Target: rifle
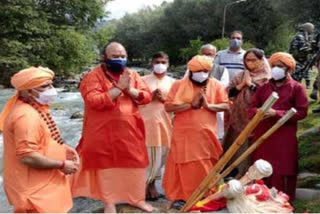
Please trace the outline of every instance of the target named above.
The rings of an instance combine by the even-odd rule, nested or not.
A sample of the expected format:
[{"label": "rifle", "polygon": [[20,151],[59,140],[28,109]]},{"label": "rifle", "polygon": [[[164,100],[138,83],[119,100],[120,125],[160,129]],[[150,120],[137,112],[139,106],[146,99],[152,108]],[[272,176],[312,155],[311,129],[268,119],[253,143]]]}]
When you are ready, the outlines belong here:
[{"label": "rifle", "polygon": [[310,57],[305,65],[302,70],[302,73],[306,72],[310,70],[310,68],[316,64],[316,62],[319,62],[320,58],[320,49],[318,50],[316,51],[318,52],[316,52]]}]

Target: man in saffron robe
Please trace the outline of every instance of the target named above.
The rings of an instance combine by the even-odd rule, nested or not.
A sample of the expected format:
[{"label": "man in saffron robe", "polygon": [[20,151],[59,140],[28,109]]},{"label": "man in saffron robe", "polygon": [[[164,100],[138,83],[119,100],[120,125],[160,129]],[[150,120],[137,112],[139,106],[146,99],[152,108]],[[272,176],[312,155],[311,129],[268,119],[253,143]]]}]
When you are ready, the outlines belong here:
[{"label": "man in saffron robe", "polygon": [[145,202],[145,185],[146,169],[148,165],[148,158],[147,149],[145,143],[145,136],[144,125],[137,106],[151,102],[152,95],[146,84],[141,79],[138,73],[126,67],[127,61],[127,54],[125,48],[119,43],[113,42],[106,47],[104,55],[104,62],[85,75],[82,80],[80,87],[80,91],[84,101],[85,106],[83,132],[80,142],[77,149],[81,158],[81,163],[82,167],[79,173],[74,177],[72,190],[74,196],[85,196],[103,201],[105,205],[105,212],[116,212],[115,204],[125,202],[149,212],[153,210],[152,206]]},{"label": "man in saffron robe", "polygon": [[147,197],[150,200],[155,200],[160,197],[155,185],[155,181],[161,179],[161,170],[165,163],[166,162],[167,152],[170,145],[172,125],[172,116],[165,111],[164,103],[172,85],[176,80],[167,75],[167,71],[169,66],[169,58],[167,54],[163,52],[160,52],[153,55],[152,60],[152,73],[143,77],[142,78],[154,94],[152,102],[146,105],[142,105],[139,109],[145,124],[146,134],[146,144],[148,148],[149,162],[147,177]]},{"label": "man in saffron robe", "polygon": [[[212,61],[204,56],[195,56],[188,64],[189,74],[181,80],[176,81],[173,85],[170,91],[167,99],[165,105],[167,111],[176,113],[173,123],[173,129],[171,145],[167,162],[165,167],[165,171],[163,185],[167,198],[171,201],[186,201],[192,193],[200,184],[203,179],[217,162],[222,152],[222,148],[218,139],[216,124],[216,113],[222,111],[228,110],[229,106],[228,96],[224,87],[217,79],[209,78],[209,74],[212,68]],[[174,206],[178,205],[180,203],[175,203]]]},{"label": "man in saffron robe", "polygon": [[249,116],[253,117],[259,107],[261,107],[273,91],[278,93],[280,98],[273,107],[267,114],[266,119],[261,122],[255,130],[253,142],[261,136],[277,122],[287,111],[293,107],[297,110],[296,115],[280,128],[261,145],[252,155],[253,162],[259,159],[263,159],[271,163],[274,171],[272,176],[266,180],[266,184],[270,187],[274,187],[290,196],[291,201],[295,199],[295,194],[297,177],[298,159],[298,142],[296,138],[298,121],[303,119],[307,116],[308,108],[308,102],[305,88],[299,83],[292,79],[290,75],[295,69],[296,63],[294,59],[290,54],[280,52],[272,55],[269,61],[272,68],[272,79],[266,84],[257,90],[252,100],[251,108],[249,111]]},{"label": "man in saffron robe", "polygon": [[4,142],[3,165],[3,185],[10,204],[14,206],[14,211],[22,213],[32,212],[33,213],[65,213],[72,208],[72,198],[70,186],[66,175],[74,173],[78,170],[79,158],[75,150],[70,147],[65,145],[54,122],[50,116],[49,107],[49,103],[54,100],[57,94],[52,85],[52,81],[54,74],[51,70],[40,67],[31,67],[15,74],[11,79],[11,83],[17,91],[15,95],[7,102],[0,116],[0,131],[3,131]]}]

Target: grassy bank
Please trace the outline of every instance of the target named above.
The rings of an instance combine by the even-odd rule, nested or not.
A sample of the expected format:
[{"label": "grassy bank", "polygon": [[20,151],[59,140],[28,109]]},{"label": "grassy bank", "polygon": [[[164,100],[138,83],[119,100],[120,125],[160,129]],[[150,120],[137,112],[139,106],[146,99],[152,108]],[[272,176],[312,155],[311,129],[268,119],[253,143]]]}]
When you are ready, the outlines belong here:
[{"label": "grassy bank", "polygon": [[309,201],[301,200],[297,200],[294,202],[295,212],[296,213],[302,213],[306,212],[311,213],[319,213],[320,211],[320,199],[316,199],[318,200]]},{"label": "grassy bank", "polygon": [[[308,172],[320,174],[320,134],[313,134],[306,136],[299,136],[299,172],[309,171]],[[309,108],[309,113],[306,119],[300,121],[299,125],[298,136],[310,129],[320,127],[320,114],[313,114],[312,110],[320,107],[320,105],[316,101],[309,100],[310,105]],[[320,213],[320,199],[309,201],[300,200],[296,200],[294,203],[295,211],[297,213],[309,212],[310,213]],[[303,188],[313,188],[315,184],[320,184],[320,177],[309,177],[298,182],[298,187]],[[311,92],[311,89],[308,90],[308,96]],[[313,72],[313,78],[315,78],[315,72]]]}]

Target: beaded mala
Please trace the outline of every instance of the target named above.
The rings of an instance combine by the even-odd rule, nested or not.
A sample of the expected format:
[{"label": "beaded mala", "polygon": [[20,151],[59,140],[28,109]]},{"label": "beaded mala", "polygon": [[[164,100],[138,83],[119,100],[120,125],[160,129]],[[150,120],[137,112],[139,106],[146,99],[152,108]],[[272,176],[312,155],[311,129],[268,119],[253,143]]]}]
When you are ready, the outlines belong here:
[{"label": "beaded mala", "polygon": [[52,117],[50,114],[51,113],[46,113],[41,110],[35,103],[24,98],[18,98],[25,103],[26,103],[32,106],[40,115],[40,116],[42,119],[46,124],[50,131],[51,136],[54,140],[58,142],[58,144],[64,144],[65,142],[62,138],[59,131],[57,126]]}]

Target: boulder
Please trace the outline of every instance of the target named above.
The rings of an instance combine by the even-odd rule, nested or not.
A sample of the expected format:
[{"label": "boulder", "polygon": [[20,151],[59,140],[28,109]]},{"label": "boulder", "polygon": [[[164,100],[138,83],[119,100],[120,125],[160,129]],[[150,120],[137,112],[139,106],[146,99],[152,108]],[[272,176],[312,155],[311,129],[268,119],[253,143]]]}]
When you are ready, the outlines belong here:
[{"label": "boulder", "polygon": [[320,190],[313,189],[301,188],[297,188],[296,191],[296,198],[302,200],[315,200],[320,198]]},{"label": "boulder", "polygon": [[71,115],[70,119],[82,119],[84,116],[82,112],[78,111],[76,112],[75,112]]}]

